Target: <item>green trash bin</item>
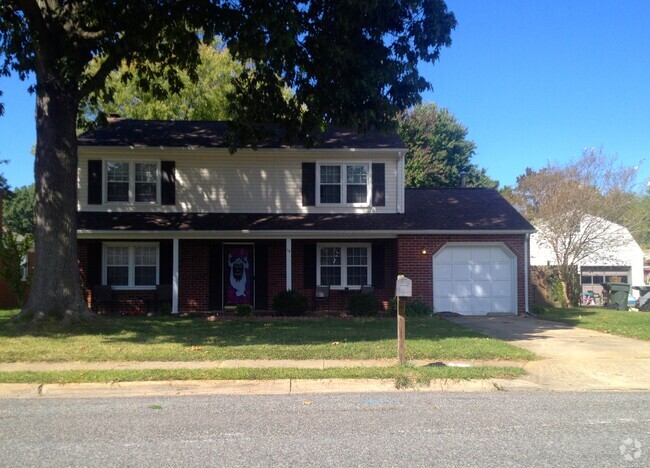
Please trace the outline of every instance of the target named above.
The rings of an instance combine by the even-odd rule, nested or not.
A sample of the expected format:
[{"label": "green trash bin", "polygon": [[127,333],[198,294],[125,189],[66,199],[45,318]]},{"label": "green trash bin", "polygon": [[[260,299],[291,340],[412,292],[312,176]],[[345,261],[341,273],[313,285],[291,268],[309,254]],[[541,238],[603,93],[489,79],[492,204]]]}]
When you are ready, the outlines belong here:
[{"label": "green trash bin", "polygon": [[620,283],[608,282],[603,284],[603,286],[608,295],[609,300],[607,308],[616,310],[627,311],[628,309],[627,301],[630,289],[630,285],[626,283]]}]

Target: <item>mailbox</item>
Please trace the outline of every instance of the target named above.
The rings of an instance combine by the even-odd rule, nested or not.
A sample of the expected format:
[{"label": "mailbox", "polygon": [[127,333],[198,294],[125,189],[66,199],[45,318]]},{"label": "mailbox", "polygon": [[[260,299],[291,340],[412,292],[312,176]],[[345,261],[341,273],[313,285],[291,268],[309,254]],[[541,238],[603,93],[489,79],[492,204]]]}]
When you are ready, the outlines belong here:
[{"label": "mailbox", "polygon": [[396,294],[394,294],[398,297],[412,297],[412,280],[402,275],[397,277],[396,286]]}]

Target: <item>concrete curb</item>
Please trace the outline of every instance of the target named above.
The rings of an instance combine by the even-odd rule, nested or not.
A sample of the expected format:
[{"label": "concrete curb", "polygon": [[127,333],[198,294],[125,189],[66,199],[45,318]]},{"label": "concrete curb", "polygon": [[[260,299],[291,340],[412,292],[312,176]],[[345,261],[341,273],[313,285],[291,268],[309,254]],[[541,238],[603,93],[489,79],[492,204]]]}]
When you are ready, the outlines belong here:
[{"label": "concrete curb", "polygon": [[141,382],[46,384],[0,384],[0,398],[83,398],[116,397],[169,396],[207,395],[261,395],[384,392],[426,391],[431,392],[489,392],[519,390],[537,390],[542,389],[538,385],[501,379],[483,380],[433,380],[429,386],[419,386],[411,388],[397,389],[395,379],[280,379],[278,380],[224,380],[192,381],[163,381]]}]

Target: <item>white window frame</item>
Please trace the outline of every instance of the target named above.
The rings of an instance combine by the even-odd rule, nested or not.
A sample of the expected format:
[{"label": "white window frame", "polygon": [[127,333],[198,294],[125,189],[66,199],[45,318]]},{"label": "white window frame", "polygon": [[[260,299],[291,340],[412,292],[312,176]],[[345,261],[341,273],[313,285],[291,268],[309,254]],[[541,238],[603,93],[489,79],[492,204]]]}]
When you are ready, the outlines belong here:
[{"label": "white window frame", "polygon": [[321,248],[341,248],[341,285],[331,285],[331,289],[336,290],[360,290],[362,285],[349,285],[347,279],[347,248],[366,248],[367,252],[367,281],[365,285],[372,285],[372,247],[371,243],[318,243],[316,251],[317,258],[316,263],[317,272],[316,277],[317,281],[317,285],[321,285]]},{"label": "white window frame", "polygon": [[[349,162],[336,161],[328,162],[317,162],[316,169],[316,206],[334,206],[357,207],[366,207],[371,206],[372,188],[372,164],[367,161]],[[366,166],[368,179],[366,184],[367,192],[366,201],[361,203],[347,203],[347,166]],[[341,180],[340,185],[340,203],[329,203],[321,202],[321,166],[336,166],[340,167]]]},{"label": "white window frame", "polygon": [[[157,205],[161,204],[161,164],[160,160],[128,160],[117,158],[103,160],[103,199],[106,204],[117,205]],[[128,201],[108,201],[108,165],[111,163],[125,163],[129,164],[128,172],[129,180]],[[135,201],[135,188],[136,184],[135,180],[136,164],[156,164],[156,201]]]},{"label": "white window frame", "polygon": [[[155,242],[136,242],[132,243],[118,242],[104,242],[102,250],[102,284],[107,286],[107,272],[108,268],[107,261],[107,254],[108,248],[115,247],[128,248],[128,285],[111,285],[113,289],[120,290],[154,290],[160,281],[160,252],[159,243]],[[156,249],[156,280],[154,285],[135,285],[135,247],[151,247]]]}]

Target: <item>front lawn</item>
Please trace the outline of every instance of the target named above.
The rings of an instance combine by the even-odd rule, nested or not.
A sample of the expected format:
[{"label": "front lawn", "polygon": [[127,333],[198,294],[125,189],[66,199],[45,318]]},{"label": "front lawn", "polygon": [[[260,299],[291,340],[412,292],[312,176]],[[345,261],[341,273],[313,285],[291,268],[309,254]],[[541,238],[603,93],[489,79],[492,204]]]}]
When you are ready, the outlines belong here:
[{"label": "front lawn", "polygon": [[650,341],[650,313],[646,312],[624,311],[609,310],[605,309],[585,307],[571,309],[555,308],[547,308],[536,311],[538,317],[544,319],[562,322],[579,327],[627,337]]},{"label": "front lawn", "polygon": [[[195,319],[163,317],[109,317],[94,326],[83,326],[70,330],[61,330],[55,323],[38,331],[23,331],[18,324],[8,321],[17,311],[0,311],[0,362],[131,361],[189,361],[243,359],[383,359],[396,357],[396,324],[394,320],[384,319],[258,320],[220,320],[213,322]],[[407,319],[407,359],[460,360],[535,360],[534,354],[501,341],[477,333],[443,319]]]}]

